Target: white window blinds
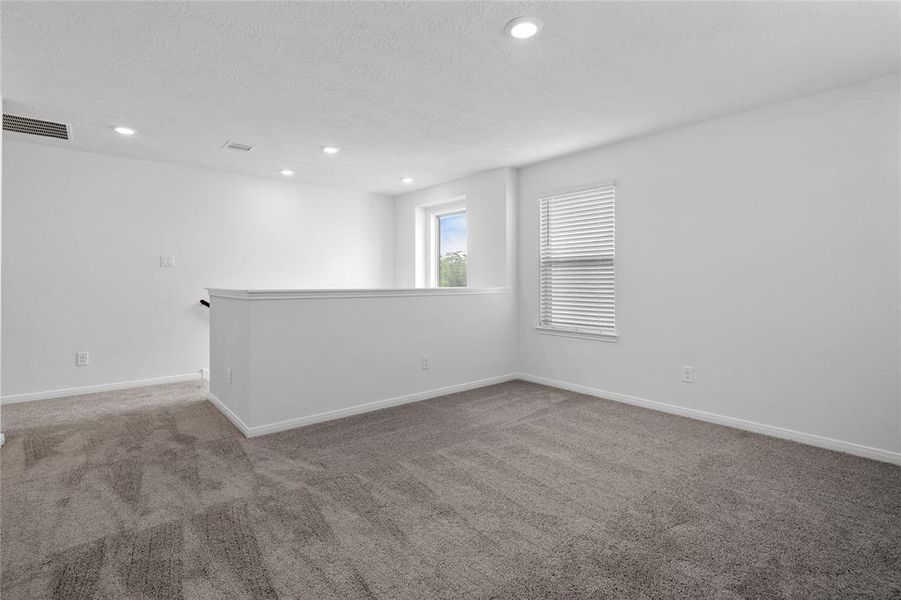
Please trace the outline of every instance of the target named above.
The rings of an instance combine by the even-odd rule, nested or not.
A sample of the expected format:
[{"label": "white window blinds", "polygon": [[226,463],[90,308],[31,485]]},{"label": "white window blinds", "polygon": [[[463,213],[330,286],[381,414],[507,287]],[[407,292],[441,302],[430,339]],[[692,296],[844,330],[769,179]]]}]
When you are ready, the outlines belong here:
[{"label": "white window blinds", "polygon": [[540,199],[540,304],[539,327],[549,329],[615,337],[615,185],[611,183],[571,193],[556,195]]}]

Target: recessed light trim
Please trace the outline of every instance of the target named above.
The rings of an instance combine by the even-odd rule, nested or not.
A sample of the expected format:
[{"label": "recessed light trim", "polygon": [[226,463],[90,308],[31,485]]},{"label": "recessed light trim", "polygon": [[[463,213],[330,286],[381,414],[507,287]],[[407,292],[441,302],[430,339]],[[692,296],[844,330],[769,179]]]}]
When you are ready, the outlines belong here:
[{"label": "recessed light trim", "polygon": [[280,169],[280,174],[284,176],[292,176],[296,173],[292,170],[288,169],[282,169],[281,171]]},{"label": "recessed light trim", "polygon": [[134,129],[129,127],[123,126],[114,126],[114,131],[120,135],[129,136],[136,134],[138,132]]},{"label": "recessed light trim", "polygon": [[326,154],[332,155],[336,154],[340,152],[340,148],[336,146],[333,146],[327,145],[322,147],[322,152]]},{"label": "recessed light trim", "polygon": [[524,16],[518,17],[507,23],[506,30],[509,35],[517,39],[528,39],[534,37],[542,28],[542,23],[538,18]]},{"label": "recessed light trim", "polygon": [[249,152],[253,150],[254,146],[250,144],[238,143],[239,142],[227,141],[223,147],[223,149],[226,149],[243,152]]},{"label": "recessed light trim", "polygon": [[414,178],[407,176],[401,178],[401,182],[405,184],[410,184],[414,182]]}]

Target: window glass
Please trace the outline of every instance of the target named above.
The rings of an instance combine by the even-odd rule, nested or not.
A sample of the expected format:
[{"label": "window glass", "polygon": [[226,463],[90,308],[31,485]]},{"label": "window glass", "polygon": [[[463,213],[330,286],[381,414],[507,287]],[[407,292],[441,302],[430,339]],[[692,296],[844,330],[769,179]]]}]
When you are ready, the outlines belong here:
[{"label": "window glass", "polygon": [[439,287],[465,287],[467,283],[466,255],[467,231],[466,212],[457,213],[437,216],[437,270]]}]

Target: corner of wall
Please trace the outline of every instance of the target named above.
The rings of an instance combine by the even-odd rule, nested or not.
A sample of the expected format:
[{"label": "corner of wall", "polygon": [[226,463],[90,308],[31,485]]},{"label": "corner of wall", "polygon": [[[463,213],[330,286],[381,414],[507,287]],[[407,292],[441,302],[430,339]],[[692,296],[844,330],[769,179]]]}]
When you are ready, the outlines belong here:
[{"label": "corner of wall", "polygon": [[[2,162],[3,148],[2,139],[2,135],[0,135],[0,232],[2,232]],[[0,345],[0,396],[2,396],[2,345]],[[0,233],[0,265],[2,265],[2,233]],[[2,105],[3,101],[2,91],[0,94],[0,105]],[[2,307],[2,291],[0,291],[0,307]],[[0,332],[2,332],[2,320],[0,320]],[[0,273],[0,281],[2,281],[2,273]],[[0,285],[0,290],[2,290],[2,285]],[[0,308],[0,313],[2,313],[2,308]]]},{"label": "corner of wall", "polygon": [[[897,104],[898,115],[896,147],[897,151],[898,173],[896,195],[900,200],[896,204],[898,211],[897,223],[898,227],[898,254],[899,258],[898,269],[898,296],[896,300],[898,315],[898,342],[897,379],[897,414],[896,422],[897,426],[896,441],[896,450],[901,453],[901,103]],[[897,81],[899,98],[901,96],[901,76]]]},{"label": "corner of wall", "polygon": [[515,335],[513,353],[513,363],[517,371],[520,371],[519,350],[519,338],[520,334],[519,321],[519,234],[519,169],[510,167],[506,169],[506,204],[507,244],[506,248],[507,256],[507,286],[511,289],[512,299],[514,329]]}]

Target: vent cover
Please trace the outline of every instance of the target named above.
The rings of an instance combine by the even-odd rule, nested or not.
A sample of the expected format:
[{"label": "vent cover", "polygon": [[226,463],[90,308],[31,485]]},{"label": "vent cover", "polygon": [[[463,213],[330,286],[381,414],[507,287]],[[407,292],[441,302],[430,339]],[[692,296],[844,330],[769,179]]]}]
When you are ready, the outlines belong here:
[{"label": "vent cover", "polygon": [[7,114],[3,114],[3,130],[8,131],[64,140],[70,140],[69,130],[69,126],[66,124],[13,115]]},{"label": "vent cover", "polygon": [[251,151],[254,147],[253,145],[245,144],[234,142],[227,142],[223,148],[233,150],[245,152]]}]

